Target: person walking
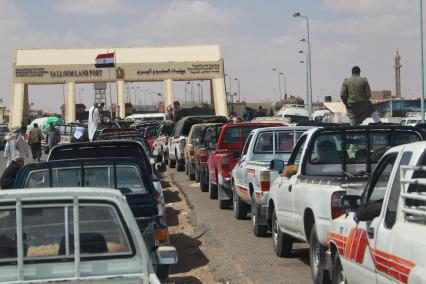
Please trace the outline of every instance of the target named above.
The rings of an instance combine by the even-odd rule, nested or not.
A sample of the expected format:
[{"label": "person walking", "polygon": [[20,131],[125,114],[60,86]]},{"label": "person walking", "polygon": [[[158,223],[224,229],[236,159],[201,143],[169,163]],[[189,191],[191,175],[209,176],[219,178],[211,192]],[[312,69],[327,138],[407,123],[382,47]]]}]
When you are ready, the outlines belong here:
[{"label": "person walking", "polygon": [[342,86],[340,95],[342,100],[345,105],[347,110],[347,114],[350,120],[350,124],[353,126],[361,124],[366,118],[371,117],[375,123],[379,123],[380,121],[379,113],[375,109],[370,101],[371,93],[370,87],[367,79],[360,76],[361,70],[357,65],[352,68],[352,76],[344,79]]},{"label": "person walking", "polygon": [[6,142],[4,152],[4,157],[7,161],[6,167],[9,166],[13,159],[13,157],[19,156],[28,158],[29,154],[29,148],[28,144],[22,134],[23,129],[22,128],[14,130],[5,137]]},{"label": "person walking", "polygon": [[29,139],[28,139],[31,149],[32,154],[34,161],[36,161],[40,162],[41,154],[42,153],[41,148],[41,141],[43,140],[43,136],[42,131],[38,128],[38,124],[34,122],[33,128],[30,130],[29,135]]},{"label": "person walking", "polygon": [[16,176],[19,170],[24,164],[24,158],[20,156],[15,156],[9,166],[6,168],[2,175],[0,179],[0,185],[1,189],[12,189],[16,178]]},{"label": "person walking", "polygon": [[54,127],[53,123],[50,123],[49,126],[46,137],[46,141],[48,145],[49,151],[50,152],[54,146],[58,144],[60,141],[60,134],[58,130]]}]

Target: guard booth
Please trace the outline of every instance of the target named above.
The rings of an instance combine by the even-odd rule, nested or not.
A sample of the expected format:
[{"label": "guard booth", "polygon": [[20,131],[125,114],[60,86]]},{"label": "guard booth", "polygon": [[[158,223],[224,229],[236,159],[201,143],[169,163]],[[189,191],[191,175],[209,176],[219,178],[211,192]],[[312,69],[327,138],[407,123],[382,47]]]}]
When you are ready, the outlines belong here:
[{"label": "guard booth", "polygon": [[[99,83],[116,82],[118,114],[120,118],[125,118],[125,82],[143,82],[164,81],[164,100],[166,106],[171,106],[174,100],[173,95],[173,81],[210,80],[210,91],[211,105],[217,115],[228,116],[224,77],[224,66],[219,45],[200,45],[198,46],[185,46],[130,48],[44,49],[18,49],[14,50],[10,127],[20,126],[22,121],[28,117],[28,85],[35,84],[65,84],[66,96],[66,113],[65,122],[70,123],[76,120],[75,114],[76,94],[75,85],[79,83]],[[99,54],[114,53],[114,67],[108,68],[95,68],[95,59]]]}]

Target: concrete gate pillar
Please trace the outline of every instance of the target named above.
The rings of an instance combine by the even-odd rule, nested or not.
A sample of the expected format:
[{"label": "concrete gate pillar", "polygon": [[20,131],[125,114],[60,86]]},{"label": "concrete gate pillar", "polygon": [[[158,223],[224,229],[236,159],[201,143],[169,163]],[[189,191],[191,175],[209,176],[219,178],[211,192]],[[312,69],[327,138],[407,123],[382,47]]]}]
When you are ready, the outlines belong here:
[{"label": "concrete gate pillar", "polygon": [[25,85],[24,88],[23,106],[23,115],[22,120],[24,123],[24,125],[27,125],[29,121],[29,117],[30,115],[29,110],[29,106],[28,89],[28,85]]},{"label": "concrete gate pillar", "polygon": [[10,121],[10,127],[20,127],[23,118],[24,110],[25,83],[16,83],[13,85],[12,100],[11,114]]},{"label": "concrete gate pillar", "polygon": [[219,115],[228,116],[227,101],[226,99],[225,86],[224,78],[213,78],[212,81],[214,97],[215,113],[217,115]]},{"label": "concrete gate pillar", "polygon": [[117,80],[116,82],[118,98],[118,102],[119,112],[118,116],[122,119],[124,119],[126,115],[125,112],[125,84],[124,80]]},{"label": "concrete gate pillar", "polygon": [[165,104],[165,108],[166,110],[168,106],[172,106],[173,108],[173,80],[171,79],[167,79],[165,80],[164,81],[164,86]]},{"label": "concrete gate pillar", "polygon": [[66,123],[72,123],[76,121],[76,105],[75,107],[76,101],[75,86],[75,82],[67,82],[65,85],[67,95],[66,102],[66,112],[65,110],[66,117],[65,119]]}]

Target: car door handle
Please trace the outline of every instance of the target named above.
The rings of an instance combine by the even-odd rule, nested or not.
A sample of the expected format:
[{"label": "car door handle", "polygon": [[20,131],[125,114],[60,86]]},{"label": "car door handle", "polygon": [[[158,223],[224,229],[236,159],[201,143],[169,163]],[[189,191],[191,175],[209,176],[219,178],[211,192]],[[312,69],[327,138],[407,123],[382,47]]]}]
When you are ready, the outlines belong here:
[{"label": "car door handle", "polygon": [[374,229],[373,227],[369,227],[368,226],[367,231],[368,238],[373,239],[374,237]]},{"label": "car door handle", "polygon": [[288,190],[290,193],[292,190],[292,185],[289,185]]}]

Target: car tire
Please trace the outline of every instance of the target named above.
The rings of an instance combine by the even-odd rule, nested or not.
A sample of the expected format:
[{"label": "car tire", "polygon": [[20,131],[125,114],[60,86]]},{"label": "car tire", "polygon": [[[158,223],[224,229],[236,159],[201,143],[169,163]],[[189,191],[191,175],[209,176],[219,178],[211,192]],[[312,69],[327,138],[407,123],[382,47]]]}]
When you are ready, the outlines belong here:
[{"label": "car tire", "polygon": [[252,230],[255,236],[260,237],[265,237],[268,229],[268,226],[266,225],[260,225],[258,222],[258,213],[260,210],[259,206],[253,201],[252,200],[251,209],[251,218]]},{"label": "car tire", "polygon": [[238,195],[236,193],[234,188],[233,193],[233,205],[234,217],[239,220],[243,220],[247,218],[247,214],[249,210],[248,205],[242,201]]},{"label": "car tire", "polygon": [[156,269],[156,274],[157,276],[162,282],[167,280],[169,278],[170,270],[170,265],[158,265]]},{"label": "car tire", "polygon": [[193,170],[195,171],[195,180],[197,183],[200,182],[200,174],[198,169]]},{"label": "car tire", "polygon": [[183,159],[183,161],[181,160],[177,160],[177,171],[179,172],[183,172],[185,169],[185,164]]},{"label": "car tire", "polygon": [[209,198],[212,199],[216,199],[218,198],[217,185],[215,185],[212,183],[210,178],[209,177],[208,186]]},{"label": "car tire", "polygon": [[[222,209],[229,209],[232,203],[232,200],[225,200],[221,199],[221,194],[218,194],[219,208]],[[224,192],[223,186],[218,185],[220,186],[218,186],[218,191]]]},{"label": "car tire", "polygon": [[332,281],[333,284],[340,284],[347,283],[343,268],[340,259],[339,255],[336,251],[336,254],[333,261]]},{"label": "car tire", "polygon": [[176,166],[176,160],[169,159],[168,164],[169,164],[169,168],[175,168]]},{"label": "car tire", "polygon": [[309,244],[309,253],[311,273],[312,278],[314,283],[316,284],[331,283],[331,281],[328,270],[324,269],[325,265],[326,253],[326,248],[321,245],[318,240],[317,235],[315,224],[314,223],[310,233]]},{"label": "car tire", "polygon": [[209,190],[209,185],[208,181],[206,181],[207,178],[209,178],[205,175],[200,174],[200,191],[203,192],[208,192]]},{"label": "car tire", "polygon": [[185,174],[188,175],[189,175],[189,168],[188,163],[185,159],[185,165],[184,166],[185,170]]},{"label": "car tire", "polygon": [[287,257],[291,255],[293,243],[294,239],[292,237],[285,233],[283,233],[279,227],[278,221],[277,220],[276,213],[274,210],[272,218],[272,238],[274,250],[277,256],[280,257]]},{"label": "car tire", "polygon": [[195,181],[196,179],[195,170],[189,162],[188,168],[189,180],[191,181]]}]

